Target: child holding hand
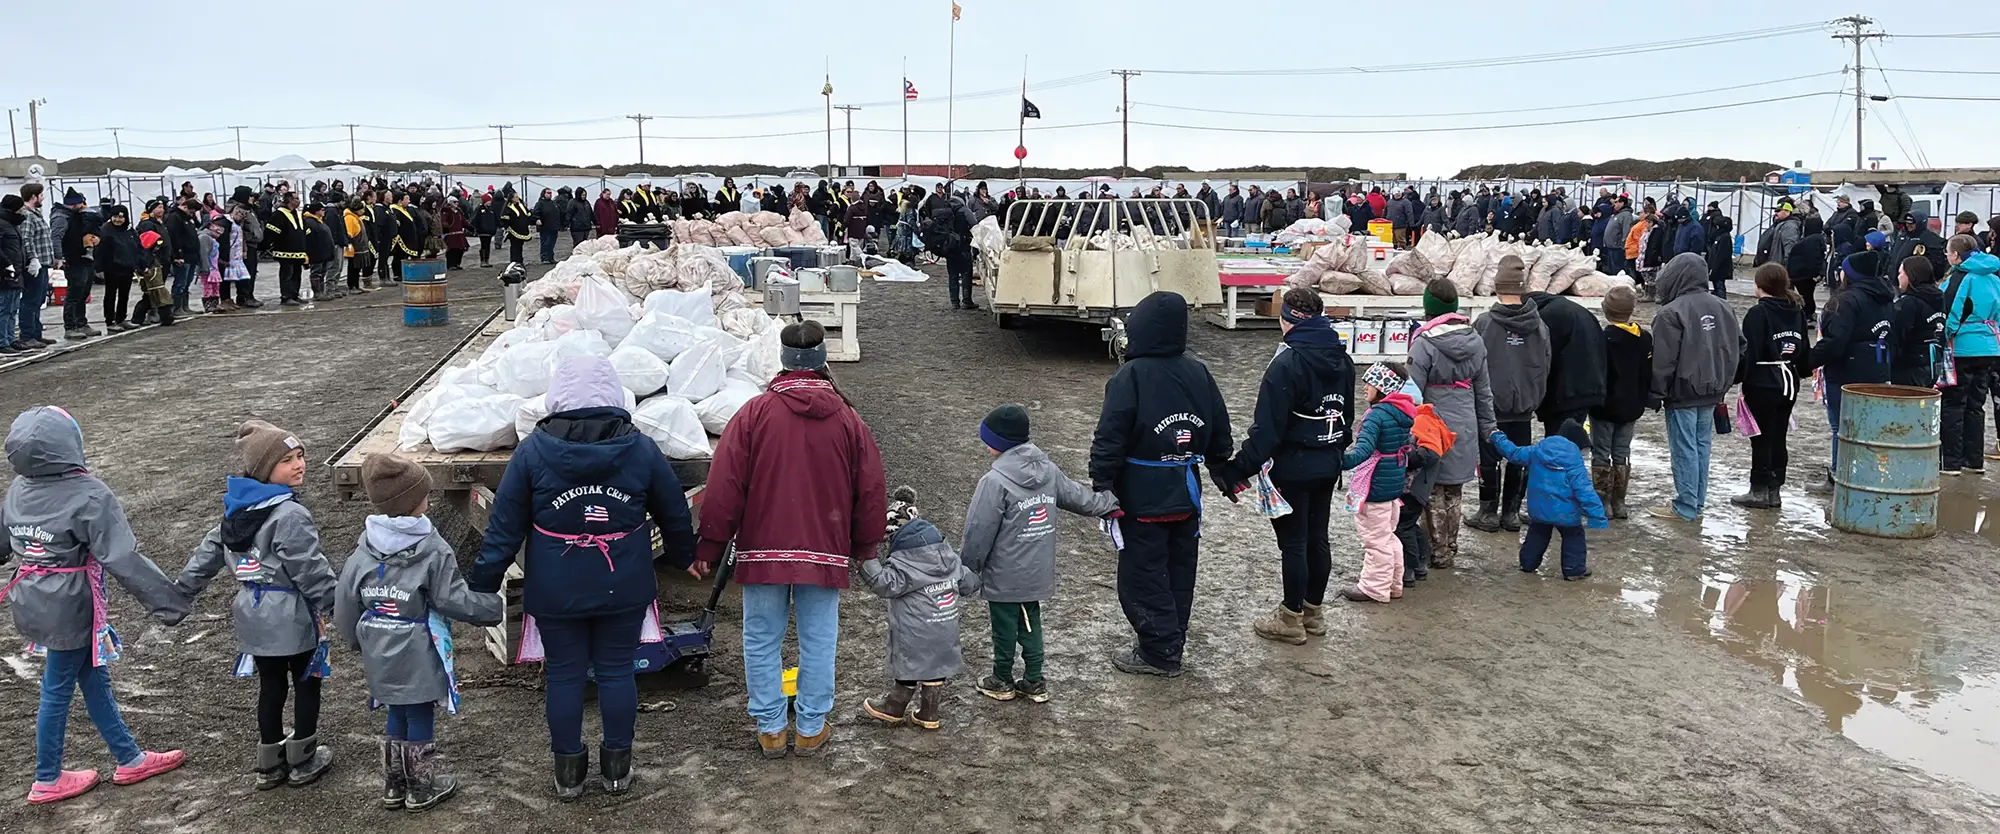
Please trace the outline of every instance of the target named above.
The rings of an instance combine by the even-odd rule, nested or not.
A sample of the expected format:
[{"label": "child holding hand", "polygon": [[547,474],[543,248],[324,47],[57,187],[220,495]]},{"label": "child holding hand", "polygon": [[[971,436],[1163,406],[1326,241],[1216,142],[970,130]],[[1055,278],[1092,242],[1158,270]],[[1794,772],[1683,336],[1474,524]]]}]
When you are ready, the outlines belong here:
[{"label": "child holding hand", "polygon": [[1561,568],[1564,580],[1575,581],[1589,577],[1584,526],[1599,529],[1609,526],[1604,507],[1584,467],[1581,448],[1589,439],[1583,426],[1572,419],[1566,420],[1555,437],[1545,437],[1540,443],[1519,447],[1497,430],[1489,437],[1495,448],[1508,462],[1528,468],[1527,501],[1528,529],[1519,552],[1520,571],[1532,573],[1538,570],[1554,532],[1561,532]]}]

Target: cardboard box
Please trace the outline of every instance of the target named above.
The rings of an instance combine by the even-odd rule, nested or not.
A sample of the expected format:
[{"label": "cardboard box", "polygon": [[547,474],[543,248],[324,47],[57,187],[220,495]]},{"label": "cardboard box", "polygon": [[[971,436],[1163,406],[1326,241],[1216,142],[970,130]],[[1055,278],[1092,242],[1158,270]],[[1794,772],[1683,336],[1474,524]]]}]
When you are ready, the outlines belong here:
[{"label": "cardboard box", "polygon": [[1255,306],[1255,315],[1273,318],[1278,318],[1281,300],[1279,293],[1274,293],[1261,299]]}]

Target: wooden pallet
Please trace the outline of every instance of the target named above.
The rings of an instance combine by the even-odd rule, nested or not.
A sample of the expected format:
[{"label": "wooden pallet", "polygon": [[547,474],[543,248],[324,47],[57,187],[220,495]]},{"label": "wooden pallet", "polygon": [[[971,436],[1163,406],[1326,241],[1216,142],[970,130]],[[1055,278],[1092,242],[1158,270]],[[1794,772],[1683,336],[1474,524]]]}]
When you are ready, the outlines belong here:
[{"label": "wooden pallet", "polygon": [[[425,443],[414,451],[398,450],[398,438],[412,404],[438,385],[442,364],[403,397],[340,456],[333,465],[336,489],[343,500],[365,500],[359,475],[362,462],[371,454],[395,452],[430,471],[435,490],[466,490],[482,482],[496,484],[512,455],[512,448],[490,452],[441,452]],[[478,356],[502,333],[511,328],[512,323],[495,314],[461,349],[448,354],[447,361]]]},{"label": "wooden pallet", "polygon": [[[806,294],[801,295],[800,308],[802,317],[820,322],[827,331],[828,360],[841,362],[857,362],[862,358],[858,322],[858,311],[861,301],[861,293],[829,293]],[[762,292],[755,290],[745,290],[745,297],[752,305],[761,309],[763,302]]]}]

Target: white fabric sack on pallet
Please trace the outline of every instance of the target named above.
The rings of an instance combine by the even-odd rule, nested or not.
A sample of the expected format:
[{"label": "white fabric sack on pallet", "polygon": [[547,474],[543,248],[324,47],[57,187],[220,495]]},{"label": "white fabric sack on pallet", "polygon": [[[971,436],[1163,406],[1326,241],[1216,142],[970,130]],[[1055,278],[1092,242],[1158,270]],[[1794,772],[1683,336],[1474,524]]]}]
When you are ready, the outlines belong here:
[{"label": "white fabric sack on pallet", "polygon": [[1449,274],[1456,261],[1458,250],[1446,234],[1434,233],[1426,233],[1418,241],[1413,251],[1421,255],[1428,261],[1435,273],[1434,277],[1441,277]]},{"label": "white fabric sack on pallet", "polygon": [[[1426,283],[1438,275],[1433,263],[1419,250],[1411,250],[1400,253],[1394,257],[1384,271],[1386,275],[1393,279],[1399,277],[1414,280],[1420,283]],[[1417,293],[1395,293],[1398,294],[1421,294]]]},{"label": "white fabric sack on pallet", "polygon": [[685,290],[664,289],[647,294],[642,306],[646,312],[659,312],[677,316],[693,324],[712,326],[717,324],[711,293],[707,289]]},{"label": "white fabric sack on pallet", "polygon": [[745,403],[762,393],[760,387],[740,379],[730,378],[719,391],[695,405],[695,412],[703,428],[710,434],[721,436],[729,422]]},{"label": "white fabric sack on pallet", "polygon": [[589,257],[599,252],[613,251],[621,247],[615,235],[601,235],[575,245],[572,251],[572,257],[579,256]]},{"label": "white fabric sack on pallet", "polygon": [[1569,265],[1556,273],[1551,280],[1549,292],[1559,294],[1571,291],[1577,281],[1590,275],[1598,274],[1594,258],[1582,255],[1581,252],[1575,252]]},{"label": "white fabric sack on pallet", "polygon": [[1634,287],[1634,280],[1628,276],[1607,276],[1592,270],[1590,274],[1577,278],[1569,289],[1571,294],[1580,297],[1604,297],[1612,288],[1622,286],[1628,288]]},{"label": "white fabric sack on pallet", "polygon": [[429,423],[432,417],[443,404],[463,400],[499,395],[500,391],[494,388],[464,380],[460,377],[461,381],[453,382],[444,381],[417,399],[406,414],[398,435],[398,448],[403,451],[414,451],[429,439]]},{"label": "white fabric sack on pallet", "polygon": [[429,438],[433,447],[442,452],[475,451],[492,451],[514,446],[518,441],[515,431],[515,419],[525,398],[505,393],[496,395],[446,402],[429,419]]},{"label": "white fabric sack on pallet", "polygon": [[773,319],[771,325],[750,339],[737,361],[730,366],[727,375],[729,379],[746,381],[761,389],[767,386],[772,379],[783,370],[781,355],[782,346],[781,339],[782,326]]},{"label": "white fabric sack on pallet", "polygon": [[636,322],[630,311],[631,298],[608,280],[593,277],[585,279],[579,288],[576,301],[576,319],[581,328],[599,332],[607,344],[614,347],[624,339]]},{"label": "white fabric sack on pallet", "polygon": [[[533,432],[541,421],[549,416],[545,395],[524,399],[517,411],[514,424],[517,438],[523,441]],[[637,397],[628,389],[623,391],[624,407],[629,414],[637,408]]]},{"label": "white fabric sack on pallet", "polygon": [[1355,294],[1363,289],[1364,282],[1362,276],[1350,273],[1334,271],[1325,273],[1317,286],[1321,292],[1333,295],[1346,295]]},{"label": "white fabric sack on pallet", "polygon": [[670,362],[696,343],[696,326],[685,319],[668,313],[653,311],[646,314],[627,337],[623,346],[643,348],[663,361]]},{"label": "white fabric sack on pallet", "polygon": [[[1455,286],[1461,298],[1491,295],[1490,287],[1497,267],[1492,250],[1494,239],[1489,233],[1479,233],[1466,238],[1461,245],[1453,266],[1447,277]],[[1490,288],[1481,292],[1482,286]]]},{"label": "white fabric sack on pallet", "polygon": [[748,339],[770,326],[773,321],[771,317],[757,309],[745,307],[729,310],[720,317],[718,326],[726,332],[739,338]]},{"label": "white fabric sack on pallet", "polygon": [[1528,271],[1528,291],[1533,292],[1559,292],[1551,288],[1551,283],[1557,273],[1570,265],[1572,260],[1569,250],[1563,247],[1550,247],[1545,249],[1538,249],[1539,253],[1533,267]]},{"label": "white fabric sack on pallet", "polygon": [[669,377],[669,367],[667,363],[643,347],[623,346],[611,352],[609,359],[627,391],[638,396],[646,396],[658,391],[666,385]]},{"label": "white fabric sack on pallet", "polygon": [[718,360],[725,370],[735,364],[747,349],[747,342],[723,330],[713,327],[697,327],[696,338],[700,341],[714,343],[718,349]]},{"label": "white fabric sack on pallet", "polygon": [[[613,350],[601,334],[593,330],[577,330],[563,335],[550,343],[551,349],[546,360],[547,369],[552,378],[554,371],[565,357],[590,355],[604,357],[608,357]],[[525,397],[530,395],[518,394]]]},{"label": "white fabric sack on pallet", "polygon": [[513,346],[495,362],[496,387],[501,391],[525,398],[547,393],[551,379],[551,355],[555,349],[555,343],[547,341],[533,341]]},{"label": "white fabric sack on pallet", "polygon": [[699,459],[713,456],[706,433],[692,403],[678,396],[664,395],[653,397],[640,404],[632,415],[633,425],[655,442],[668,458],[678,460]]},{"label": "white fabric sack on pallet", "polygon": [[699,341],[675,357],[670,366],[669,380],[665,393],[691,401],[703,399],[719,391],[726,377],[727,366],[719,360],[721,347],[712,341]]}]

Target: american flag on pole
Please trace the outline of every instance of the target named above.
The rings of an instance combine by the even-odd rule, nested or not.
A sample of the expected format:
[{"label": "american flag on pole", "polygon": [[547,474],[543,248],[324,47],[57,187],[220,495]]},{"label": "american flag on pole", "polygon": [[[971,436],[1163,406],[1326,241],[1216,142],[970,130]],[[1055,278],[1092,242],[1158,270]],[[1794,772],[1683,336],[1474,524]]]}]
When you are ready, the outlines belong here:
[{"label": "american flag on pole", "polygon": [[585,505],[583,512],[583,520],[587,523],[608,523],[609,519],[608,511],[603,505]]},{"label": "american flag on pole", "polygon": [[952,6],[952,20],[956,21],[960,20],[962,10],[959,4],[953,1]]},{"label": "american flag on pole", "polygon": [[911,81],[906,78],[903,83],[904,89],[904,101],[914,101],[918,99],[918,90]]}]

